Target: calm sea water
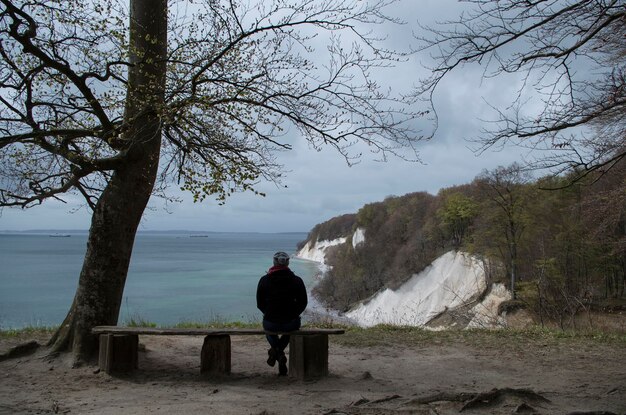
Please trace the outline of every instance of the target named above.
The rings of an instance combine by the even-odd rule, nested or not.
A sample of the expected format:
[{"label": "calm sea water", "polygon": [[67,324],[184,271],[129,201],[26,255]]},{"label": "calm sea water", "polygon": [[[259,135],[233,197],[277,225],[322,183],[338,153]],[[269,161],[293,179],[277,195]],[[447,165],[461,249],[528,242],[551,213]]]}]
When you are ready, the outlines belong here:
[{"label": "calm sea water", "polygon": [[[162,325],[170,325],[185,321],[258,321],[261,317],[256,307],[255,296],[257,281],[271,265],[273,253],[279,250],[294,253],[298,242],[306,238],[306,234],[210,233],[202,236],[185,234],[144,234],[137,236],[125,289],[119,323],[123,324],[131,319],[142,319]],[[51,237],[47,234],[0,234],[0,328],[58,325],[62,322],[72,302],[86,248],[87,235],[74,233],[69,237]],[[305,282],[310,289],[318,269],[315,263],[292,258],[291,267]]]}]

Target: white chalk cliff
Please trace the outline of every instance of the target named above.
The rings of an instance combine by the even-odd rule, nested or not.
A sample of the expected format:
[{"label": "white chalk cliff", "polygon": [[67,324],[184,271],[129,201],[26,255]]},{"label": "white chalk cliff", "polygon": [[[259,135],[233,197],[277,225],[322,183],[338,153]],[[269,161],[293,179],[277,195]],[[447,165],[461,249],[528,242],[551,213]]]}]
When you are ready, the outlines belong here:
[{"label": "white chalk cliff", "polygon": [[484,273],[478,265],[473,263],[472,258],[461,253],[448,252],[436,260],[422,272],[414,275],[397,290],[386,289],[347,313],[348,317],[354,319],[359,325],[368,326],[383,324],[422,326],[448,308],[453,308],[462,305],[478,292],[484,291],[485,281]]},{"label": "white chalk cliff", "polygon": [[[429,266],[418,274],[414,275],[397,290],[385,289],[347,313],[346,316],[361,326],[368,327],[380,324],[423,326],[436,317],[447,311],[470,304],[486,291],[486,276],[480,261],[466,253],[451,251],[438,258]],[[495,284],[482,301],[466,312],[471,321],[467,327],[493,327],[502,323],[497,314],[499,303],[511,297],[507,290],[499,284]]]},{"label": "white chalk cliff", "polygon": [[318,262],[324,265],[325,261],[325,256],[326,250],[330,247],[342,244],[346,242],[347,238],[346,237],[342,237],[332,240],[318,240],[314,242],[308,241],[303,248],[302,248],[296,253],[296,257],[302,259]]},{"label": "white chalk cliff", "polygon": [[473,307],[468,313],[471,317],[471,321],[468,323],[467,328],[487,328],[502,327],[506,326],[506,319],[502,316],[498,314],[499,307],[501,303],[512,299],[511,293],[502,283],[492,284],[491,289],[484,299]]},{"label": "white chalk cliff", "polygon": [[361,244],[365,242],[365,230],[362,228],[357,228],[354,233],[352,239],[352,244],[355,249]]},{"label": "white chalk cliff", "polygon": [[[496,327],[505,325],[504,319],[498,315],[498,308],[501,303],[511,298],[510,292],[501,284],[493,284],[488,290],[486,278],[482,262],[467,253],[450,251],[438,258],[420,273],[414,275],[397,290],[385,289],[343,315],[356,324],[365,327],[381,324],[416,326],[425,326],[433,319],[447,312],[463,308],[464,326],[468,328]],[[335,239],[310,241],[295,254],[299,258],[319,262],[323,273],[325,269],[325,257],[327,249],[347,242],[348,236]],[[359,227],[351,237],[353,249],[365,242],[365,230]],[[476,300],[483,296],[481,302]]]},{"label": "white chalk cliff", "polygon": [[[324,240],[308,241],[303,248],[298,251],[295,256],[298,258],[318,262],[321,264],[325,264],[325,260],[326,250],[331,247],[345,243],[349,237],[341,237],[333,240]],[[353,248],[357,248],[357,246],[365,242],[365,230],[362,228],[357,228],[352,236],[352,242]]]}]

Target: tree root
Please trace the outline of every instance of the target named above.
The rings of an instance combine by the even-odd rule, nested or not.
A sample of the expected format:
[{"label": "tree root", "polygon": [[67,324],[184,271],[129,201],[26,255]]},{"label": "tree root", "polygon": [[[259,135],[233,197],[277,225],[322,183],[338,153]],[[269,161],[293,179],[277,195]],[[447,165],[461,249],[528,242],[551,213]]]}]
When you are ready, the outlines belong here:
[{"label": "tree root", "polygon": [[41,345],[36,341],[29,341],[31,342],[24,343],[11,348],[7,353],[0,354],[0,361],[26,356],[34,353]]},{"label": "tree root", "polygon": [[57,329],[53,335],[49,340],[47,344],[51,351],[51,353],[59,353],[69,351],[70,352],[73,338],[74,322],[74,310],[76,302],[76,299],[74,299],[69,311],[61,325]]},{"label": "tree root", "polygon": [[513,396],[534,402],[543,403],[549,403],[549,400],[535,392],[529,389],[523,389],[503,388],[501,389],[495,388],[490,391],[477,394],[460,409],[460,413],[467,409],[488,407],[502,401],[506,396]]},{"label": "tree root", "polygon": [[[510,407],[511,401],[504,402],[509,398],[515,398],[515,408],[512,413],[517,414],[532,414],[541,413],[532,404],[546,410],[542,405],[552,403],[549,399],[530,389],[502,388],[495,388],[489,391],[480,393],[458,392],[441,392],[427,396],[407,399],[399,395],[392,395],[375,400],[370,400],[364,397],[343,408],[334,408],[323,415],[352,415],[368,413],[400,413],[420,411],[436,412],[437,409],[430,404],[443,405],[450,404],[460,412],[477,408],[481,413]],[[609,411],[573,411],[566,415],[618,415]],[[390,407],[378,405],[398,400]],[[492,407],[505,404],[498,409]],[[459,409],[460,404],[464,405]]]},{"label": "tree root", "polygon": [[423,404],[429,404],[435,402],[443,401],[452,402],[465,402],[474,398],[477,395],[474,393],[457,393],[441,392],[436,394],[414,399],[410,401],[410,403]]}]

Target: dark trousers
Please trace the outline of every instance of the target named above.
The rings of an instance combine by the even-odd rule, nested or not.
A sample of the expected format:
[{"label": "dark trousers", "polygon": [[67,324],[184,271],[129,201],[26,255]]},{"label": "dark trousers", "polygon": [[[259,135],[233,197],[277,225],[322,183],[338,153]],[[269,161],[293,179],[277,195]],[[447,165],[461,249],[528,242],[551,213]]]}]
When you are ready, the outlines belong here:
[{"label": "dark trousers", "polygon": [[[294,331],[299,329],[301,325],[300,317],[296,319],[286,323],[276,323],[263,319],[263,326],[264,330],[272,332],[277,332]],[[271,347],[280,352],[283,352],[289,343],[290,335],[284,335],[280,336],[278,335],[265,335]]]}]

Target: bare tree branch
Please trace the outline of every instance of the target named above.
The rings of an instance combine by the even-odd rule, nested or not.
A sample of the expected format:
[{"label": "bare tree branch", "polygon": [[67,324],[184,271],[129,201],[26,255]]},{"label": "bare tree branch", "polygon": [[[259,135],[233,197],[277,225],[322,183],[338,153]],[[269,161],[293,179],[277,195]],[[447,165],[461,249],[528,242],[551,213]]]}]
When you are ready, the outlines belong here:
[{"label": "bare tree branch", "polygon": [[487,79],[509,73],[519,73],[525,76],[518,95],[511,97],[511,105],[506,108],[493,107],[495,118],[479,137],[473,137],[480,152],[492,146],[513,143],[538,151],[531,167],[550,169],[556,174],[569,168],[582,167],[581,173],[604,169],[626,155],[626,149],[622,144],[626,136],[626,46],[623,40],[626,35],[626,3],[622,0],[549,0],[530,2],[483,0],[467,0],[473,9],[456,20],[426,29],[431,37],[420,37],[421,51],[433,51],[434,65],[431,76],[421,81],[415,93],[433,104],[433,94],[442,80],[451,72],[471,64],[483,65]]},{"label": "bare tree branch", "polygon": [[[162,193],[172,183],[191,192],[196,201],[214,195],[221,204],[233,191],[252,191],[262,179],[279,183],[283,174],[274,154],[291,149],[298,135],[316,148],[326,145],[333,147],[351,164],[360,156],[351,152],[351,146],[361,141],[384,160],[391,153],[407,159],[418,159],[413,144],[419,139],[412,122],[422,115],[412,109],[413,100],[385,89],[374,81],[373,71],[391,67],[408,53],[385,48],[380,35],[374,35],[373,28],[383,22],[400,23],[384,13],[397,0],[376,0],[368,2],[336,0],[250,3],[221,0],[195,3],[174,3],[169,11],[166,102],[157,108],[147,105],[149,111],[157,111],[162,129],[161,168],[155,190]],[[128,9],[122,0],[86,1],[69,8],[60,0],[36,1],[0,0],[0,89],[7,92],[0,99],[0,188],[4,189],[0,205],[28,206],[73,190],[91,207],[112,174],[125,165],[138,144],[128,137],[130,127],[145,114],[124,114],[128,71],[143,63],[128,60],[134,51],[128,45],[126,24]]]}]

